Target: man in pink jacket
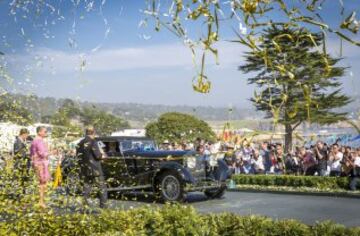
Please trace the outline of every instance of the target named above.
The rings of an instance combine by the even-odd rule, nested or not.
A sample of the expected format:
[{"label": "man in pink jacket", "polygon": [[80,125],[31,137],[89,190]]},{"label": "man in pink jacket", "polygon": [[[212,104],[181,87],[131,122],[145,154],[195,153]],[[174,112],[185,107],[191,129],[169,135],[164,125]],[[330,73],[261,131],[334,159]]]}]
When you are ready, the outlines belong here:
[{"label": "man in pink jacket", "polygon": [[37,127],[37,137],[33,141],[31,145],[30,151],[32,162],[32,164],[39,182],[39,193],[40,197],[39,204],[41,208],[46,208],[45,200],[46,188],[47,183],[50,179],[49,168],[48,169],[49,163],[48,156],[49,156],[47,144],[45,143],[44,139],[47,135],[47,131],[45,127]]}]

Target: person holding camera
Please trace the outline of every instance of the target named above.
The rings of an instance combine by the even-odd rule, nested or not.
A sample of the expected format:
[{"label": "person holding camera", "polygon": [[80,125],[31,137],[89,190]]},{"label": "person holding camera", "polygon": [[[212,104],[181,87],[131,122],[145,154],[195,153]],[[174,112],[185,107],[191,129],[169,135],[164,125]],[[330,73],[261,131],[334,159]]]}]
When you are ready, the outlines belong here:
[{"label": "person holding camera", "polygon": [[284,165],[285,159],[287,157],[285,157],[282,145],[279,143],[278,142],[275,146],[275,159],[276,157],[275,172],[277,174],[283,174],[285,171],[285,163]]},{"label": "person holding camera", "polygon": [[327,168],[328,156],[328,152],[322,141],[318,141],[314,147],[313,149],[313,153],[316,161],[317,161],[316,172],[317,172],[319,176],[326,176],[327,174]]},{"label": "person holding camera", "polygon": [[300,150],[300,155],[301,155],[303,171],[306,176],[313,176],[315,173],[317,168],[317,164],[315,159],[311,151],[312,146],[310,149],[311,150],[304,148],[306,147],[301,147]]},{"label": "person holding camera", "polygon": [[356,151],[352,152],[352,158],[351,165],[353,169],[352,170],[350,185],[350,189],[355,191],[356,190],[358,185],[359,185],[360,179],[360,148],[357,148]]},{"label": "person holding camera", "polygon": [[270,155],[270,148],[271,150],[270,144],[266,141],[261,143],[260,155],[263,157],[264,166],[265,170],[265,173],[269,172],[272,164],[271,162]]},{"label": "person holding camera", "polygon": [[343,154],[343,158],[341,162],[341,175],[342,177],[346,177],[353,173],[352,172],[353,168],[354,168],[352,164],[354,156],[353,153],[352,149],[350,146],[346,146]]},{"label": "person holding camera", "polygon": [[293,155],[289,153],[289,154],[286,155],[285,164],[286,174],[290,174],[297,175],[300,173],[300,166],[299,161],[296,155]]}]

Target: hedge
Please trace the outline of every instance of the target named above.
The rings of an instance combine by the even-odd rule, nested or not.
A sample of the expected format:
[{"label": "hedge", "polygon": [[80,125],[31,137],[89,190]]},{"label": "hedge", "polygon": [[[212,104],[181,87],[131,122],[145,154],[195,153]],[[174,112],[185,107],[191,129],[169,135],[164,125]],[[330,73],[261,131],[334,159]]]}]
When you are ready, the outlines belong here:
[{"label": "hedge", "polygon": [[232,178],[236,185],[248,185],[271,186],[277,186],[300,187],[304,187],[315,188],[321,190],[331,189],[334,190],[348,190],[349,188],[350,179],[346,177],[331,177],[309,176],[305,176],[283,175],[233,175]]},{"label": "hedge", "polygon": [[166,205],[161,208],[152,209],[148,208],[139,208],[126,211],[103,211],[97,214],[82,214],[78,213],[70,214],[55,214],[52,212],[34,212],[21,215],[17,215],[16,219],[4,221],[0,222],[0,235],[7,235],[115,235],[175,235],[179,236],[184,235],[204,235],[208,236],[227,235],[258,235],[274,236],[279,235],[297,236],[306,235],[334,235],[343,236],[360,235],[360,227],[350,228],[327,221],[310,226],[295,220],[273,220],[267,217],[255,216],[240,216],[232,213],[212,214],[199,214],[192,207],[186,206]]},{"label": "hedge", "polygon": [[238,185],[234,186],[229,186],[232,187],[228,189],[228,191],[243,192],[257,192],[274,193],[295,194],[324,196],[343,197],[360,198],[360,190],[352,191],[353,190],[335,189],[320,189],[308,187],[300,187],[278,186],[272,186],[252,185]]}]

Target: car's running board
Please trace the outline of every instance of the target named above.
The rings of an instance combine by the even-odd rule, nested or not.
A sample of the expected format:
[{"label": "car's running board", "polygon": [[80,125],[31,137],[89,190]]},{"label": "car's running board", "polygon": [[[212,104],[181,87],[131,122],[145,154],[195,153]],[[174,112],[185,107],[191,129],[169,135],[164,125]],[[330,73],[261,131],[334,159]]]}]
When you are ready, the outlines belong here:
[{"label": "car's running board", "polygon": [[144,185],[129,187],[119,187],[111,188],[107,188],[107,191],[121,191],[134,190],[141,189],[150,188],[153,186],[149,184],[150,185]]},{"label": "car's running board", "polygon": [[221,187],[221,185],[209,185],[207,186],[189,186],[185,187],[185,191],[189,192],[198,191],[204,191],[210,189],[216,189]]}]

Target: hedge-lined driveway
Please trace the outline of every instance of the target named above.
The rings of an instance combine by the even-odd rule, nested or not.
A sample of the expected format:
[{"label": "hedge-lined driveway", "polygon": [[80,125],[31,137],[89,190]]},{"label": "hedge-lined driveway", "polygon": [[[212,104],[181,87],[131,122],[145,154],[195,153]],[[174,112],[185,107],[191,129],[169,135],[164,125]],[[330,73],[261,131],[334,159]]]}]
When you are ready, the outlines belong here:
[{"label": "hedge-lined driveway", "polygon": [[[201,194],[194,193],[187,197],[188,204],[193,206],[200,212],[204,213],[227,212],[231,212],[244,215],[255,214],[268,216],[274,219],[280,219],[287,218],[300,220],[304,223],[313,225],[316,221],[330,220],[349,226],[360,226],[360,199],[317,196],[306,196],[302,195],[262,193],[234,192],[227,192],[224,198],[219,200],[208,200]],[[136,201],[132,195],[128,199],[134,199],[134,201],[111,200],[111,206],[118,208],[123,208],[127,209],[131,207],[136,207],[146,205],[162,205],[153,203],[151,197],[145,199],[142,195],[136,196]]]}]

